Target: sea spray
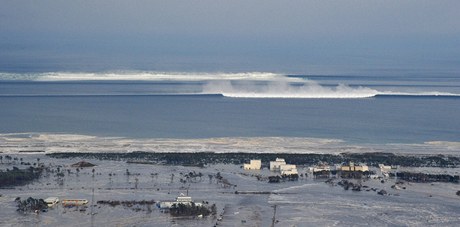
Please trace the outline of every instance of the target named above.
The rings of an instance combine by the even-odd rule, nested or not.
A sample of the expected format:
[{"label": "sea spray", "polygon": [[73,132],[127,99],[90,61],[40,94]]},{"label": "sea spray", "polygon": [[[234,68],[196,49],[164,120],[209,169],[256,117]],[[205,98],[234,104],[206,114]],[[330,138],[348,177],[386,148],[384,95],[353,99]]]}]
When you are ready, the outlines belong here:
[{"label": "sea spray", "polygon": [[[16,73],[0,72],[0,80],[13,81],[17,80],[24,81],[198,81],[221,80],[251,80],[255,81],[264,80],[272,80],[281,77],[286,78],[285,75],[267,72],[240,72],[236,73],[214,72],[166,72],[144,71],[118,71],[114,72],[54,72],[32,73]],[[299,81],[302,79],[296,78],[290,78],[291,81]]]},{"label": "sea spray", "polygon": [[203,94],[221,94],[226,97],[245,98],[360,98],[373,97],[380,93],[376,90],[364,87],[351,87],[344,84],[340,84],[336,86],[328,87],[330,86],[323,86],[316,82],[308,80],[308,81],[301,83],[293,83],[283,80],[278,80],[274,81],[270,81],[263,84],[249,81],[242,83],[238,83],[230,81],[213,81],[209,82],[203,86]]}]

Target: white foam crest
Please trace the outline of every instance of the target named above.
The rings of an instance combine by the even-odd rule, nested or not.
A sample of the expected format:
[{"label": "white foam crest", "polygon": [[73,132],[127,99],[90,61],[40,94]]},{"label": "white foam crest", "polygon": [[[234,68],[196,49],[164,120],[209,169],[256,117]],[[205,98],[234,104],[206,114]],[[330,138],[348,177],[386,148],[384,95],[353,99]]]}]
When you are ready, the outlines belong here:
[{"label": "white foam crest", "polygon": [[[258,81],[263,80],[271,80],[282,77],[286,77],[284,75],[266,72],[252,72],[230,73],[224,73],[220,72],[214,73],[202,73],[180,72],[152,72],[133,71],[129,72],[109,72],[95,73],[73,72],[54,72],[30,74],[10,73],[0,73],[0,80],[22,80],[45,81],[105,81],[130,80],[137,81],[135,80],[144,81],[198,81],[221,80],[254,80]],[[293,81],[299,81],[299,78],[288,78]]]},{"label": "white foam crest", "polygon": [[385,91],[383,92],[379,92],[378,96],[379,95],[390,96],[449,96],[456,97],[460,96],[460,94],[455,93],[443,92],[436,91],[418,92],[397,92],[389,91]]},{"label": "white foam crest", "polygon": [[182,152],[189,152],[240,153],[305,153],[328,154],[351,153],[380,152],[385,152],[399,154],[409,154],[413,155],[418,154],[425,155],[442,154],[459,156],[460,152],[460,142],[456,141],[432,141],[423,143],[411,144],[349,144],[337,139],[294,137],[230,137],[195,139],[184,139],[162,138],[142,139],[115,137],[101,137],[88,135],[68,134],[30,133],[17,133],[13,134],[0,134],[0,153],[24,153],[41,151],[45,153],[66,152],[93,152],[97,153],[114,152],[119,152],[123,153],[136,151],[173,153]]},{"label": "white foam crest", "polygon": [[31,73],[10,73],[0,72],[0,80],[7,81],[18,81],[16,80],[23,81],[32,81],[37,79],[40,75],[41,74]]},{"label": "white foam crest", "polygon": [[282,80],[278,80],[269,82],[265,85],[251,83],[239,84],[234,84],[229,81],[216,81],[210,82],[204,86],[203,93],[208,94],[221,94],[226,97],[245,98],[366,98],[375,96],[380,93],[376,90],[364,87],[351,87],[340,83],[338,86],[330,87],[322,86],[316,82],[312,81],[302,82],[304,83],[292,85],[290,81]]},{"label": "white foam crest", "polygon": [[11,153],[40,151],[48,153],[61,152],[131,152],[135,151],[176,153],[177,152],[204,152],[227,153],[245,152],[248,153],[333,153],[346,150],[351,151],[360,150],[360,148],[352,146],[344,146],[342,140],[309,138],[271,137],[233,137],[198,139],[182,139],[162,138],[142,139],[111,137],[97,137],[84,135],[70,134],[25,133],[17,134],[0,134],[0,153]]}]

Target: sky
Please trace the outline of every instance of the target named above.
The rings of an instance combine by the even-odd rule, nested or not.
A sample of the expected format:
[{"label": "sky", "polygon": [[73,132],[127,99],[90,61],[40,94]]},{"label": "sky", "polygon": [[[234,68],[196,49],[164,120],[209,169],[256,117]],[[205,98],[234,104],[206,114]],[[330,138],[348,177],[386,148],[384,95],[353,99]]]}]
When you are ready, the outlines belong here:
[{"label": "sky", "polygon": [[441,72],[459,74],[460,64],[460,0],[431,1],[419,0],[396,0],[382,1],[364,0],[342,1],[314,1],[236,0],[228,1],[220,0],[184,1],[174,0],[161,1],[143,0],[108,0],[102,1],[80,0],[65,1],[51,0],[0,0],[0,71],[19,72],[139,70],[185,72],[189,71],[222,72],[262,71],[309,74],[378,74],[384,72],[416,73],[421,72]]}]

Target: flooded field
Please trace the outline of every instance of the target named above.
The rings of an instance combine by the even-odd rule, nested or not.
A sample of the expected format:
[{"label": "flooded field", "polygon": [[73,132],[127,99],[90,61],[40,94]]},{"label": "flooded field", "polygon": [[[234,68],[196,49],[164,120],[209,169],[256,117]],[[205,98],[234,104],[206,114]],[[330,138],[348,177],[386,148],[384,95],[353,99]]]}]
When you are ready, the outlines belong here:
[{"label": "flooded field", "polygon": [[[92,167],[77,168],[70,165],[83,160],[79,158],[69,159],[55,159],[40,153],[35,154],[10,154],[11,160],[3,159],[0,167],[2,171],[10,170],[15,166],[21,169],[30,167],[20,163],[41,164],[48,168],[38,180],[26,185],[0,189],[0,226],[7,226],[186,226],[294,226],[371,225],[375,226],[394,225],[411,225],[460,226],[460,197],[455,194],[460,189],[458,184],[448,183],[414,183],[404,182],[400,188],[393,188],[396,179],[386,179],[383,184],[380,179],[350,180],[365,186],[368,190],[359,191],[345,190],[336,184],[342,179],[333,179],[331,183],[325,183],[326,179],[314,179],[306,166],[298,166],[300,176],[298,181],[289,181],[278,183],[268,183],[267,177],[275,174],[267,169],[257,170],[243,170],[242,165],[212,165],[201,167],[128,163],[124,160],[116,161],[84,160],[96,165]],[[181,194],[192,196],[193,201],[217,205],[217,214],[205,217],[175,217],[161,211],[156,205],[159,201],[173,200]],[[15,200],[18,196],[23,200],[29,197],[38,198],[58,197],[62,199],[88,199],[88,205],[76,207],[63,207],[60,203],[44,212],[22,214],[16,211],[17,207]],[[114,206],[97,203],[103,201],[155,201],[155,204],[139,205],[120,205]],[[443,169],[423,168],[423,172],[439,172]],[[448,171],[458,175],[459,169],[449,168]],[[385,196],[376,193],[383,189],[387,191]],[[186,177],[190,172],[195,173],[196,177]],[[215,177],[220,175],[224,181],[219,181]]]}]

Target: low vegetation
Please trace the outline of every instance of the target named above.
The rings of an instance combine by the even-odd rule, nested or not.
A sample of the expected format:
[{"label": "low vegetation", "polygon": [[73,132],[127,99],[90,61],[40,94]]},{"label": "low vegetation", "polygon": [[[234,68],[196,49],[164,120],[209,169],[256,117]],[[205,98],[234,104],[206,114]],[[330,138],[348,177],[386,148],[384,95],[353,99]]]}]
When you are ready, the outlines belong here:
[{"label": "low vegetation", "polygon": [[43,168],[38,168],[30,167],[26,169],[20,169],[16,167],[13,167],[12,170],[6,169],[6,171],[0,171],[0,187],[8,187],[24,185],[31,182],[32,181],[39,178],[43,170]]},{"label": "low vegetation", "polygon": [[163,153],[141,152],[133,152],[129,153],[54,153],[46,155],[55,158],[75,158],[124,161],[132,163],[141,162],[145,162],[153,164],[179,165],[188,166],[204,166],[208,164],[219,164],[217,163],[242,165],[252,159],[260,159],[265,165],[279,157],[283,157],[287,163],[299,165],[314,165],[320,162],[327,163],[347,163],[351,161],[357,163],[367,163],[368,165],[378,167],[378,164],[393,165],[397,165],[409,167],[456,167],[460,166],[460,158],[455,156],[435,155],[427,155],[423,156],[419,155],[398,155],[391,153],[360,153],[324,154],[302,154],[280,153],[216,153],[210,152],[188,153]]},{"label": "low vegetation", "polygon": [[19,212],[27,213],[28,212],[36,212],[45,211],[48,209],[48,205],[45,203],[43,199],[37,199],[30,197],[24,200],[21,200],[19,196],[18,198],[14,199],[17,204],[18,209],[16,210]]},{"label": "low vegetation", "polygon": [[[432,182],[442,182],[459,183],[459,176],[454,176],[446,174],[428,174],[422,173],[402,172],[396,172],[397,178],[403,180],[411,182],[423,183]],[[390,172],[390,176],[394,177],[396,175]]]},{"label": "low vegetation", "polygon": [[181,203],[175,204],[169,209],[169,213],[173,216],[197,216],[201,215],[204,216],[208,216],[212,214],[214,215],[218,212],[217,211],[215,204],[214,204],[209,208],[203,205],[197,206],[193,202],[190,204],[183,204]]}]

